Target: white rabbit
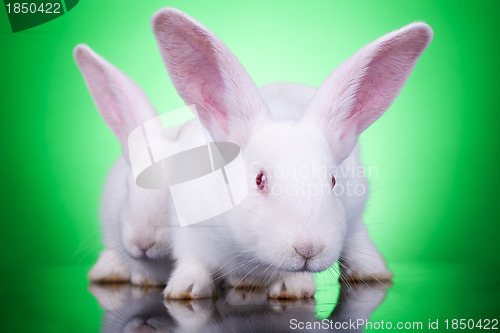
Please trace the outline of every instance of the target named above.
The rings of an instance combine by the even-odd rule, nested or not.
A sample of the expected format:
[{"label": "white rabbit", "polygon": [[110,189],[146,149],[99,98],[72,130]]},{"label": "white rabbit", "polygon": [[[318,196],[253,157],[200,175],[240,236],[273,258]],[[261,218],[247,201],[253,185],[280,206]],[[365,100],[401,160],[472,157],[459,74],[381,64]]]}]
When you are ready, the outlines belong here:
[{"label": "white rabbit", "polygon": [[[248,197],[232,210],[209,220],[187,227],[180,227],[168,191],[139,189],[132,176],[127,151],[127,136],[135,127],[156,114],[144,93],[128,78],[84,45],[75,47],[75,57],[100,113],[121,142],[124,154],[112,169],[105,186],[101,213],[106,248],[89,275],[91,281],[129,280],[137,284],[159,284],[168,282],[163,294],[168,298],[205,298],[215,294],[215,281],[222,277],[229,286],[257,285],[269,287],[268,296],[272,298],[302,298],[312,296],[316,290],[312,273],[326,270],[339,258],[344,279],[350,280],[385,280],[393,277],[369,236],[362,219],[366,198],[367,181],[364,176],[350,170],[361,170],[357,136],[382,115],[398,95],[420,56],[432,39],[432,30],[425,23],[414,23],[384,36],[364,47],[334,70],[318,89],[302,85],[283,83],[257,88],[242,66],[224,43],[198,21],[175,9],[165,7],[152,16],[152,28],[169,75],[179,94],[188,105],[195,104],[200,118],[214,140],[233,142],[241,147],[245,162],[249,189]],[[196,136],[190,122],[163,137],[164,144],[181,147]],[[362,193],[348,193],[349,186],[365,189]],[[170,273],[172,258],[175,265]]]}]

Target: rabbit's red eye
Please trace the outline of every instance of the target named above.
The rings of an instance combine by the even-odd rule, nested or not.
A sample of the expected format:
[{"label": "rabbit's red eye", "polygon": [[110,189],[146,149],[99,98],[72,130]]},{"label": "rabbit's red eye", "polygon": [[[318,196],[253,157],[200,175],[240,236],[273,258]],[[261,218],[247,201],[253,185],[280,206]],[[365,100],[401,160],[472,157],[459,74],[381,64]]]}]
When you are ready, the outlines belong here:
[{"label": "rabbit's red eye", "polygon": [[255,181],[258,189],[260,191],[264,190],[266,183],[266,179],[267,179],[266,175],[264,171],[260,171],[258,175],[257,176]]},{"label": "rabbit's red eye", "polygon": [[331,181],[332,185],[332,189],[335,187],[336,181],[335,177],[332,175]]}]

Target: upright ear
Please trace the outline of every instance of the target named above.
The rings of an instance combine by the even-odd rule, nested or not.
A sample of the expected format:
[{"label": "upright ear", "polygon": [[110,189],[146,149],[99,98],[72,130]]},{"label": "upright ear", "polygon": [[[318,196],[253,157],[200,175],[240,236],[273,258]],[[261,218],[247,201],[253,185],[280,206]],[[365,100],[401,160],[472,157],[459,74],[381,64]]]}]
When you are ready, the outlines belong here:
[{"label": "upright ear", "polygon": [[133,129],[142,124],[149,119],[156,116],[156,112],[145,94],[139,86],[124,74],[97,54],[86,45],[80,44],[75,47],[74,52],[74,58],[83,75],[88,88],[101,115],[107,124],[118,138],[122,145],[124,157],[128,158],[128,136]]},{"label": "upright ear", "polygon": [[430,27],[423,23],[414,23],[388,34],[367,45],[335,69],[320,87],[306,110],[306,114],[314,116],[324,130],[333,150],[336,160],[341,161],[349,155],[357,141],[357,136],[361,133],[383,114],[393,102],[401,90],[419,58],[432,39],[433,33]]},{"label": "upright ear", "polygon": [[242,144],[249,138],[258,118],[265,114],[265,107],[254,83],[238,60],[223,42],[208,29],[199,22],[176,9],[170,8],[164,8],[155,13],[152,18],[152,28],[159,47],[160,52],[170,77],[177,91],[186,104],[195,104],[201,121],[216,141],[230,140]]}]

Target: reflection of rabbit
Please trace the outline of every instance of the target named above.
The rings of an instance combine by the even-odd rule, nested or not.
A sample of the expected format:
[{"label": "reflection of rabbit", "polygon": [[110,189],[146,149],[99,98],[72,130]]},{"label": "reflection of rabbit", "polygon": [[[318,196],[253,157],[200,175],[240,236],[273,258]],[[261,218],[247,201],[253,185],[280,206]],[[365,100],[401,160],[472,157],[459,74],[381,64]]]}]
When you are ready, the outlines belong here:
[{"label": "reflection of rabbit", "polygon": [[[387,35],[366,46],[338,67],[318,89],[296,84],[274,84],[258,90],[238,60],[214,34],[200,23],[175,9],[166,8],[156,13],[152,20],[153,30],[170,77],[179,94],[187,104],[195,104],[200,118],[214,140],[236,142],[242,149],[248,177],[249,195],[238,207],[224,214],[193,226],[179,228],[168,191],[143,190],[134,183],[127,154],[127,137],[131,130],[156,114],[146,96],[135,83],[84,45],[75,48],[75,57],[99,111],[124,146],[124,155],[116,164],[109,175],[103,197],[102,216],[106,247],[90,274],[92,280],[130,280],[138,284],[160,284],[169,280],[164,294],[169,298],[200,298],[212,296],[215,290],[213,280],[215,276],[223,276],[229,285],[254,284],[268,285],[270,298],[310,297],[316,292],[312,273],[327,269],[340,257],[344,276],[348,279],[390,279],[392,275],[369,237],[362,219],[367,184],[364,176],[352,171],[361,169],[357,136],[383,114],[399,93],[420,56],[432,39],[432,31],[425,23],[414,23]],[[159,138],[166,145],[181,147],[193,139],[191,121],[175,134]],[[337,190],[349,185],[364,189],[359,195]],[[175,268],[169,277],[169,258],[175,259]]]},{"label": "reflection of rabbit", "polygon": [[102,332],[151,332],[157,330],[164,332],[173,332],[172,328],[174,321],[166,310],[162,303],[163,299],[160,292],[162,289],[137,287],[127,284],[110,284],[106,285],[98,284],[91,284],[88,289],[97,299],[100,305],[106,310],[103,325]]},{"label": "reflection of rabbit", "polygon": [[[343,323],[355,322],[359,319],[366,321],[373,312],[382,302],[385,297],[388,285],[378,283],[366,284],[361,283],[342,287],[339,302],[329,318],[322,321],[315,317],[316,302],[312,299],[290,301],[280,300],[269,300],[265,293],[240,289],[234,290],[214,301],[210,299],[185,301],[179,300],[167,300],[161,303],[161,296],[157,291],[128,285],[91,285],[90,290],[106,310],[102,332],[208,332],[288,332],[292,329],[304,326],[309,322],[311,327],[321,328],[299,330],[306,332],[327,331],[336,332],[341,331],[332,326],[331,321]],[[362,331],[364,327],[360,326],[354,330],[348,329],[343,331]]]}]

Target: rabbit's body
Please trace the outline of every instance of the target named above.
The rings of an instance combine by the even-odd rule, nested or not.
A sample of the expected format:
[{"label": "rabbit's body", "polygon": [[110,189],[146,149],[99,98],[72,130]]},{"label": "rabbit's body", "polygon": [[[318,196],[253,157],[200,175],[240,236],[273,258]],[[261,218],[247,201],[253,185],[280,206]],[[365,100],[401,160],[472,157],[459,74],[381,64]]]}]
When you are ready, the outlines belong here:
[{"label": "rabbit's body", "polygon": [[[220,242],[224,234],[212,234],[219,224],[232,223],[223,216],[201,224],[197,227],[186,229],[180,228],[172,204],[169,192],[164,190],[146,190],[136,185],[130,165],[124,157],[120,157],[110,172],[105,187],[102,201],[101,218],[106,248],[100,261],[90,274],[91,279],[104,281],[117,279],[126,281],[130,279],[133,283],[141,285],[162,285],[167,281],[175,255],[173,251],[177,248],[180,253],[190,252],[208,266],[211,274],[216,273],[225,277],[230,284],[243,284],[243,276],[251,285],[255,284],[254,277],[261,284],[267,285],[280,278],[280,272],[258,264],[243,264],[249,259],[237,252],[239,247],[229,241]],[[261,96],[268,106],[272,118],[278,123],[286,123],[299,119],[306,105],[314,95],[316,89],[305,85],[289,83],[277,83],[260,87]],[[180,151],[203,138],[201,132],[196,131],[194,119],[183,125],[166,129],[164,146],[171,148],[171,152]],[[355,221],[364,209],[366,195],[348,196],[346,191],[341,196],[348,219]],[[366,178],[358,172],[345,172],[345,177],[337,177],[338,184],[360,184],[365,190],[367,186]],[[363,170],[359,158],[359,150],[357,146],[342,164],[350,166],[344,170]],[[379,270],[385,270],[383,264]],[[262,280],[263,273],[267,279]],[[239,255],[238,259],[234,259],[235,255]],[[309,286],[312,292],[314,286]]]},{"label": "rabbit's body", "polygon": [[[357,136],[387,109],[399,92],[420,55],[431,40],[432,32],[426,24],[416,23],[387,35],[366,46],[336,69],[318,89],[299,84],[279,83],[257,89],[237,59],[219,39],[199,22],[174,9],[163,9],[153,16],[153,29],[170,76],[185,104],[196,104],[198,116],[214,141],[235,142],[241,147],[249,189],[248,197],[233,209],[214,218],[186,227],[180,225],[168,190],[147,190],[136,185],[130,165],[127,146],[128,135],[136,126],[157,115],[145,95],[131,80],[85,46],[75,48],[75,56],[101,114],[122,143],[125,153],[115,164],[105,185],[101,213],[106,248],[89,274],[92,281],[131,281],[136,284],[167,284],[164,293],[167,298],[199,298],[213,296],[216,282],[220,277],[230,286],[267,286],[271,298],[311,297],[316,290],[312,273],[327,269],[338,259],[345,280],[391,279],[392,275],[369,236],[362,218],[368,191],[364,170],[359,158]],[[192,121],[154,137],[173,152],[181,151],[203,138]]]}]

